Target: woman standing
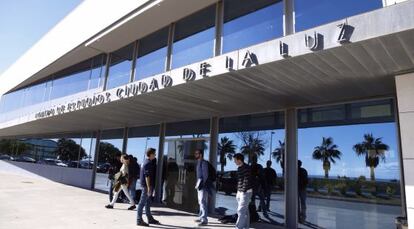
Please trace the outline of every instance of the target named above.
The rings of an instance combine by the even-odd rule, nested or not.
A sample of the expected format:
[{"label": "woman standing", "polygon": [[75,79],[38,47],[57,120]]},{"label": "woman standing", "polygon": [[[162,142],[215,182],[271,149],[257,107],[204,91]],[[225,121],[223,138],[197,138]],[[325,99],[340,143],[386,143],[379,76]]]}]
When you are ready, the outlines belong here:
[{"label": "woman standing", "polygon": [[123,154],[121,158],[122,167],[121,167],[119,172],[115,174],[115,181],[113,190],[114,194],[113,198],[110,204],[106,205],[105,207],[109,209],[112,209],[117,199],[120,192],[121,192],[122,190],[129,200],[131,205],[128,209],[128,210],[132,210],[136,208],[134,200],[133,200],[128,191],[128,169],[129,159],[127,155]]}]

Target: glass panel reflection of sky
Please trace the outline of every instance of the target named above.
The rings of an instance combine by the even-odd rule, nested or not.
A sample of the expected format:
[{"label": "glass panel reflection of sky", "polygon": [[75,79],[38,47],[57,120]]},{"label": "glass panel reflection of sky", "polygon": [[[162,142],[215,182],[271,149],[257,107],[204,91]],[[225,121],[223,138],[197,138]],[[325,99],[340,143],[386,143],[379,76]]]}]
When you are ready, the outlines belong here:
[{"label": "glass panel reflection of sky", "polygon": [[314,0],[295,0],[295,14],[296,32],[301,31],[324,24],[330,22],[341,19],[358,14],[377,9],[382,7],[382,0]]},{"label": "glass panel reflection of sky", "polygon": [[199,61],[213,57],[213,51],[215,32],[215,27],[213,27],[208,29],[190,36],[181,40],[174,42],[173,48],[172,61],[172,69],[177,68]]},{"label": "glass panel reflection of sky", "polygon": [[223,48],[222,53],[226,53],[232,51],[269,40],[283,35],[283,3],[277,3],[254,12],[235,19],[225,23],[223,27]]},{"label": "glass panel reflection of sky", "polygon": [[166,47],[159,49],[138,58],[136,63],[135,74],[135,80],[139,80],[149,76],[155,75],[161,73],[165,71],[165,62],[167,54],[167,47]]}]

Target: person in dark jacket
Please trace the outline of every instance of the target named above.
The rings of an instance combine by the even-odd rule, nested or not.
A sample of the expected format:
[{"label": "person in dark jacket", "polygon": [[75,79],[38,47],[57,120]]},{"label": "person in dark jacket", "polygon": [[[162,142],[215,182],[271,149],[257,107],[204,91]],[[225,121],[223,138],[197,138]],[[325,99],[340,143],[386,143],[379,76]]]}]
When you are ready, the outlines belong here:
[{"label": "person in dark jacket", "polygon": [[258,164],[257,161],[257,155],[253,155],[252,159],[251,168],[254,186],[253,187],[253,193],[251,201],[254,206],[256,206],[255,201],[256,203],[256,197],[260,198],[259,199],[259,210],[257,211],[263,211],[264,216],[268,216],[267,210],[265,206],[265,202],[264,191],[267,187],[266,180],[264,176],[263,168],[262,165]]},{"label": "person in dark jacket", "polygon": [[237,213],[238,217],[236,223],[236,229],[248,229],[250,225],[249,203],[251,199],[253,191],[253,180],[250,166],[244,163],[244,158],[243,154],[238,153],[234,155],[234,161],[238,168],[237,171],[237,190],[236,199],[238,203]]},{"label": "person in dark jacket", "polygon": [[196,172],[197,179],[196,188],[198,194],[199,212],[199,219],[196,220],[199,226],[207,225],[208,223],[208,218],[207,220],[208,212],[208,208],[207,201],[208,195],[210,192],[210,188],[211,186],[209,176],[209,165],[207,161],[203,158],[204,154],[203,150],[197,149],[194,154],[196,161],[197,159]]},{"label": "person in dark jacket", "polygon": [[308,175],[307,170],[301,167],[302,165],[302,163],[299,159],[298,164],[298,192],[299,202],[299,206],[298,211],[299,209],[299,222],[301,223],[305,222],[306,218],[306,201],[307,195],[306,190],[308,182]]},{"label": "person in dark jacket", "polygon": [[117,153],[110,163],[111,164],[109,169],[108,172],[108,178],[110,183],[109,192],[109,201],[112,202],[113,196],[113,192],[114,178],[115,174],[119,171],[122,166],[121,159],[121,153]]},{"label": "person in dark jacket", "polygon": [[129,188],[128,186],[129,192],[134,201],[136,201],[136,185],[139,173],[140,168],[138,162],[137,163],[137,158],[132,156],[133,155],[129,155],[129,157],[130,163],[128,167],[129,171]]},{"label": "person in dark jacket", "polygon": [[271,169],[272,161],[270,160],[268,160],[266,164],[267,167],[263,170],[266,181],[267,186],[266,187],[264,190],[265,195],[266,209],[268,212],[270,209],[270,205],[271,193],[273,189],[276,185],[277,176],[276,172],[272,167]]},{"label": "person in dark jacket", "polygon": [[[155,154],[156,150],[153,148],[149,148],[146,153],[147,158],[144,162],[141,168],[140,173],[140,182],[142,190],[140,201],[138,205],[137,216],[137,226],[149,226],[149,224],[160,224],[160,222],[154,219],[151,213],[150,209],[152,197],[154,192],[156,177],[156,163]],[[145,212],[149,223],[144,222],[142,216],[144,206],[145,208]]]}]

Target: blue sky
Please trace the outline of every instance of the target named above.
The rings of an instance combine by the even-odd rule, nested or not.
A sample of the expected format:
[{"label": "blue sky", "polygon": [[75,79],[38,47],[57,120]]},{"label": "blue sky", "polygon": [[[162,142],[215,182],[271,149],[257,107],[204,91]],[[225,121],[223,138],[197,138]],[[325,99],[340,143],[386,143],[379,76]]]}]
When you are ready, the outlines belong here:
[{"label": "blue sky", "polygon": [[80,0],[66,0],[62,1],[54,0],[20,0],[16,1],[10,0],[1,0],[0,5],[0,75],[32,46],[45,34],[78,5],[83,1]]}]

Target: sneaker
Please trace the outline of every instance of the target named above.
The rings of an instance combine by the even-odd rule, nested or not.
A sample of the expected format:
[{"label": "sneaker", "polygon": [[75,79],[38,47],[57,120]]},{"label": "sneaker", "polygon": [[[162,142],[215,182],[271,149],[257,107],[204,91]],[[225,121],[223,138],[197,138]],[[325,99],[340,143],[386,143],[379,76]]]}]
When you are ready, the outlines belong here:
[{"label": "sneaker", "polygon": [[201,222],[197,224],[199,225],[197,226],[205,226],[209,224],[206,222]]},{"label": "sneaker", "polygon": [[137,207],[134,205],[133,205],[129,207],[128,210],[133,210]]},{"label": "sneaker", "polygon": [[104,207],[108,209],[113,209],[113,206],[109,204]]},{"label": "sneaker", "polygon": [[139,221],[138,223],[137,221],[137,226],[143,226],[147,227],[150,225],[148,224],[143,221]]},{"label": "sneaker", "polygon": [[160,222],[154,219],[152,219],[148,221],[149,224],[153,224],[160,225]]},{"label": "sneaker", "polygon": [[202,221],[200,219],[196,219],[195,221],[194,219],[194,222],[199,223]]}]

